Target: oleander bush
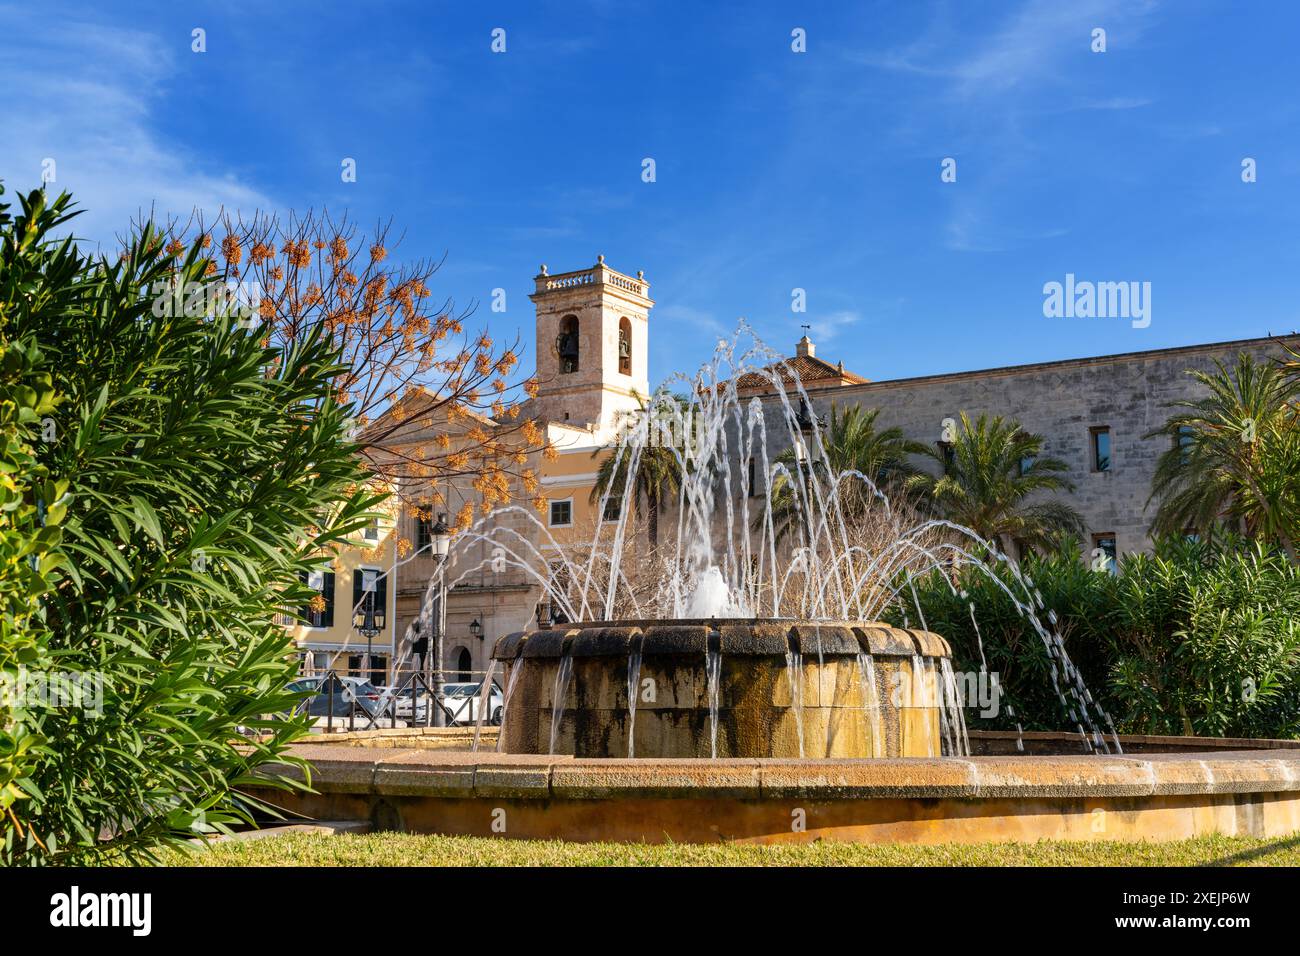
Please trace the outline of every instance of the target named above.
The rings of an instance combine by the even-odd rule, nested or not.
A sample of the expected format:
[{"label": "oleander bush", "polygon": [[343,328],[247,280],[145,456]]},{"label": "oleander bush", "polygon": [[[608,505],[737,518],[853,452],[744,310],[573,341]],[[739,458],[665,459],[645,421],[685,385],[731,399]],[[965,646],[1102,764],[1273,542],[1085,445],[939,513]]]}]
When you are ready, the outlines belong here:
[{"label": "oleander bush", "polygon": [[[1024,560],[1022,571],[1042,597],[1041,622],[1058,633],[1096,701],[1107,710],[1120,733],[1293,738],[1300,734],[1300,570],[1281,550],[1221,533],[1213,545],[1173,539],[1159,541],[1154,553],[1123,556],[1116,574],[1093,570],[1070,548]],[[918,598],[927,626],[950,639],[958,670],[979,671],[982,647],[989,671],[997,673],[1004,693],[998,715],[984,720],[967,710],[970,728],[1045,730],[1075,729],[1054,689],[1050,660],[1032,623],[987,572],[967,566],[953,583],[936,573],[918,583]],[[993,575],[1015,591],[1010,565],[995,562]]]},{"label": "oleander bush", "polygon": [[[15,339],[10,324],[11,304],[21,293],[14,271],[0,270],[0,709],[0,819],[5,825],[16,819],[9,806],[28,795],[26,790],[41,741],[15,700],[23,672],[44,667],[48,659],[37,616],[39,600],[54,585],[61,556],[56,549],[60,534],[58,509],[67,483],[51,482],[36,458],[34,446],[44,418],[52,412],[56,401],[50,374],[42,369],[43,357],[30,336]],[[11,224],[8,204],[0,203],[0,231]],[[5,262],[10,258],[9,243],[17,240],[6,231]]]},{"label": "oleander bush", "polygon": [[[288,760],[286,745],[305,730],[303,720],[270,718],[294,703],[284,688],[297,672],[292,640],[276,622],[278,610],[310,599],[301,580],[328,547],[365,525],[376,498],[363,487],[355,447],[345,439],[349,409],[333,397],[347,371],[323,331],[307,333],[289,347],[271,347],[263,325],[210,292],[224,280],[200,239],[187,247],[168,242],[148,223],[132,231],[120,258],[83,254],[75,242],[51,234],[75,213],[67,194],[52,200],[41,190],[22,197],[20,212],[1,221],[0,320],[5,350],[0,405],[5,430],[0,599],[5,600],[3,666],[26,665],[27,684],[6,710],[0,756],[4,822],[0,862],[66,863],[150,857],[158,847],[249,818],[258,807],[240,789],[270,764]],[[21,569],[33,537],[54,549]],[[159,294],[176,283],[199,294],[180,299]]]}]

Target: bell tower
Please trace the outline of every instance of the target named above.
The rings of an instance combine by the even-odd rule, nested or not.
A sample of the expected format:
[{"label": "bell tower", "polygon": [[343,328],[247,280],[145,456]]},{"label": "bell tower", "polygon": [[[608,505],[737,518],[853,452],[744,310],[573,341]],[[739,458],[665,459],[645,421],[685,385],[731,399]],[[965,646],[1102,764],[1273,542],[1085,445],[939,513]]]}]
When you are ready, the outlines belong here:
[{"label": "bell tower", "polygon": [[653,305],[642,271],[634,278],[607,267],[602,254],[593,267],[551,276],[544,264],[535,278],[535,291],[530,297],[536,309],[536,361],[539,389],[535,407],[543,418],[605,433],[617,427],[621,413],[638,408],[637,395],[644,401],[649,397],[647,348],[649,311]]}]

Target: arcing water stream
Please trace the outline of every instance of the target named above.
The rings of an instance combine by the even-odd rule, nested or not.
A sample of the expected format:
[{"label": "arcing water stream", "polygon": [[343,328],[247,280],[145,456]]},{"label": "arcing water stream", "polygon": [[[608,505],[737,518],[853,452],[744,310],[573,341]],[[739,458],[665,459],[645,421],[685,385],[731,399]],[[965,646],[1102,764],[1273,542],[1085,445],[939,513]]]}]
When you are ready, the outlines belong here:
[{"label": "arcing water stream", "polygon": [[[742,325],[734,341],[719,343],[713,360],[693,377],[674,375],[623,426],[620,440],[611,449],[617,471],[634,475],[647,456],[657,456],[678,474],[676,498],[662,504],[658,524],[671,530],[655,554],[632,529],[634,481],[608,489],[595,506],[601,515],[612,498],[618,503],[618,522],[598,525],[589,543],[558,542],[530,508],[514,504],[494,511],[457,536],[452,554],[483,542],[493,557],[457,571],[449,587],[488,564],[518,568],[544,589],[545,598],[566,620],[784,618],[806,621],[873,621],[894,607],[926,624],[912,579],[940,569],[949,583],[960,567],[978,568],[999,586],[1038,635],[1063,712],[1069,715],[1086,749],[1107,752],[1120,749],[1109,717],[1093,700],[1067,653],[1052,613],[1044,625],[1042,597],[1013,561],[972,530],[942,519],[907,518],[864,473],[828,468],[823,426],[809,413],[813,403],[793,370]],[[957,756],[969,754],[963,705],[952,668],[915,663],[913,693],[934,694],[942,723],[932,751]],[[870,655],[862,655],[863,717],[878,741],[880,707]],[[717,754],[718,655],[711,648],[707,662],[713,751]],[[787,659],[795,719],[800,719],[802,649],[792,647]],[[566,693],[572,662],[564,658],[553,689],[558,701]],[[639,657],[628,666],[629,711],[634,714]],[[427,635],[436,582],[432,580],[420,615]],[[1002,564],[1010,572],[1011,586],[993,571]],[[559,731],[558,716],[551,727],[552,751]],[[742,379],[763,389],[737,387]]]}]

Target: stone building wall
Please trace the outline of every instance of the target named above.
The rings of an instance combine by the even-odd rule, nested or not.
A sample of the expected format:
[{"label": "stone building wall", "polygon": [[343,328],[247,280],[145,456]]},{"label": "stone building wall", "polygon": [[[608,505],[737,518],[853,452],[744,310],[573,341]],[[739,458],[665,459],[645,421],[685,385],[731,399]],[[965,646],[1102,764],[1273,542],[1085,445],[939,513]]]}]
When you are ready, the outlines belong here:
[{"label": "stone building wall", "polygon": [[[1216,358],[1231,366],[1241,350],[1262,358],[1282,356],[1281,339],[1254,339],[847,386],[812,394],[819,415],[826,415],[833,400],[840,408],[853,404],[881,409],[878,428],[900,426],[909,437],[932,444],[940,438],[943,418],[984,413],[1015,417],[1027,430],[1044,436],[1043,454],[1064,460],[1077,490],[1065,499],[1083,515],[1088,535],[1114,532],[1118,554],[1151,547],[1148,532],[1156,504],[1146,507],[1157,457],[1169,446],[1166,437],[1143,438],[1171,415],[1170,402],[1202,396],[1203,390],[1186,372],[1190,369],[1210,371]],[[1108,472],[1091,469],[1091,428],[1105,426],[1111,429],[1113,464]]]}]

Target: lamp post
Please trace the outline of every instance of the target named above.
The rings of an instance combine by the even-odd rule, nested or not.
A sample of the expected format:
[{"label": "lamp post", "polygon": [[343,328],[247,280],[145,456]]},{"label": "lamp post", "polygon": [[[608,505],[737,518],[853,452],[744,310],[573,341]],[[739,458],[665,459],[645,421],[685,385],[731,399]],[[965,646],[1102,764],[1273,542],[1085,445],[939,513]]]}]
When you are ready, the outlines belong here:
[{"label": "lamp post", "polygon": [[811,480],[813,468],[819,457],[817,432],[825,426],[824,421],[813,416],[806,400],[801,397],[798,412],[793,419],[795,430],[795,454],[800,469],[804,471],[808,479]]},{"label": "lamp post", "polygon": [[411,648],[418,660],[418,673],[422,676],[426,674],[426,661],[429,642],[427,636],[423,636],[421,632],[421,623],[417,616],[411,625],[415,636]]},{"label": "lamp post", "polygon": [[373,679],[372,654],[373,638],[383,631],[385,614],[383,610],[376,611],[375,604],[375,571],[360,571],[363,576],[363,608],[354,611],[354,625],[367,642],[366,663],[369,679]]},{"label": "lamp post", "polygon": [[447,514],[442,512],[432,530],[431,539],[432,553],[437,563],[438,587],[438,615],[435,623],[436,629],[435,648],[436,660],[432,688],[433,702],[437,704],[436,725],[442,727],[445,716],[441,704],[441,697],[443,682],[444,639],[446,620],[446,602],[447,592],[445,578],[445,565],[450,547],[451,529],[446,522]]}]

